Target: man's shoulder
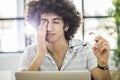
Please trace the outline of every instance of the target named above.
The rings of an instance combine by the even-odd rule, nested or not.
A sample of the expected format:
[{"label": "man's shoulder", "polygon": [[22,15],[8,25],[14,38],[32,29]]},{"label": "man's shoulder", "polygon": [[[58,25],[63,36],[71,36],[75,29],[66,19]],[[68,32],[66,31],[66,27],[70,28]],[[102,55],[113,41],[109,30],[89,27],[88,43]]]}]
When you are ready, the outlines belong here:
[{"label": "man's shoulder", "polygon": [[32,44],[30,45],[29,45],[25,48],[30,49],[36,49],[37,48],[37,44]]}]

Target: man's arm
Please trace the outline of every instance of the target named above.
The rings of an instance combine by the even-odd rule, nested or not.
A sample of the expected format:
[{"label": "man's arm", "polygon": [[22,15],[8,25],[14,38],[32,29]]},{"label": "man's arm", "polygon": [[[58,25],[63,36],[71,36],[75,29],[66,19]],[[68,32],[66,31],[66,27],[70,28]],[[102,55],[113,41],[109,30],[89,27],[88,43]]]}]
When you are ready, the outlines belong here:
[{"label": "man's arm", "polygon": [[92,70],[91,71],[92,76],[94,79],[95,80],[111,80],[111,75],[109,69],[107,70],[103,70],[96,67],[97,68],[95,68]]},{"label": "man's arm", "polygon": [[48,21],[41,21],[41,23],[39,27],[38,32],[37,40],[38,42],[37,53],[35,57],[28,68],[26,69],[20,71],[38,71],[41,64],[46,53],[47,53],[46,40],[45,41],[46,35],[46,28],[48,23],[46,22]]},{"label": "man's arm", "polygon": [[108,41],[107,41],[103,38],[100,36],[98,36],[98,38],[97,36],[95,40],[96,42],[93,48],[93,51],[97,59],[98,65],[95,69],[91,70],[92,75],[94,79],[95,80],[111,80],[111,76],[110,73],[108,65],[107,67],[108,63],[109,55],[110,51],[110,47],[108,43]]}]

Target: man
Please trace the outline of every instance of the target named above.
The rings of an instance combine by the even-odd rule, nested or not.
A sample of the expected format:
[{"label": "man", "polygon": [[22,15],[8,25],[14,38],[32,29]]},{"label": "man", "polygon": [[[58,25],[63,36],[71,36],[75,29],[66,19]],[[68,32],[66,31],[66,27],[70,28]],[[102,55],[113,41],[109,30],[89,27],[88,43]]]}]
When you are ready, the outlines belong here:
[{"label": "man", "polygon": [[71,2],[68,0],[36,0],[38,1],[33,1],[28,4],[28,14],[27,19],[31,24],[35,26],[38,32],[37,38],[37,42],[39,42],[35,45],[32,45],[27,47],[23,55],[20,66],[20,70],[23,71],[39,71],[37,70],[44,71],[60,71],[77,70],[81,71],[82,70],[89,70],[91,73],[94,79],[95,80],[110,80],[111,78],[109,71],[108,65],[108,61],[110,49],[108,42],[103,38],[101,36],[97,36],[95,39],[95,43],[96,42],[93,48],[91,47],[89,43],[85,43],[85,42],[79,40],[73,39],[75,33],[80,25],[80,16],[72,2]]}]

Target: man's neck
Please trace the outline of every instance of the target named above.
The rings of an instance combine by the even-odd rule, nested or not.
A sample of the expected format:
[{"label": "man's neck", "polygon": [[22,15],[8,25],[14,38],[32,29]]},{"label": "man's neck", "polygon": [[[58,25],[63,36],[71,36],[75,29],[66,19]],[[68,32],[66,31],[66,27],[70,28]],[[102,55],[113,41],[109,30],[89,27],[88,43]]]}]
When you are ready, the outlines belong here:
[{"label": "man's neck", "polygon": [[58,67],[59,71],[61,69],[65,55],[66,55],[68,48],[68,44],[67,40],[62,40],[64,41],[60,41],[58,42],[53,44],[49,44],[48,49],[49,52],[52,57],[56,63]]},{"label": "man's neck", "polygon": [[61,41],[54,43],[48,43],[48,49],[50,53],[50,54],[55,55],[63,55],[67,50],[69,45],[68,44],[67,40],[61,40]]}]

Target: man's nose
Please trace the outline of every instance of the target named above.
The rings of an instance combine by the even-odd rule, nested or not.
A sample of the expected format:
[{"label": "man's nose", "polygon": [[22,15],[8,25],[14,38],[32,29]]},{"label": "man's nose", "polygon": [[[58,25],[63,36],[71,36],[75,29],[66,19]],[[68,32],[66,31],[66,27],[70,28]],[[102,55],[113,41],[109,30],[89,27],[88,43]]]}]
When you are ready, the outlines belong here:
[{"label": "man's nose", "polygon": [[47,30],[48,31],[52,31],[53,29],[53,24],[49,22],[48,21]]}]

